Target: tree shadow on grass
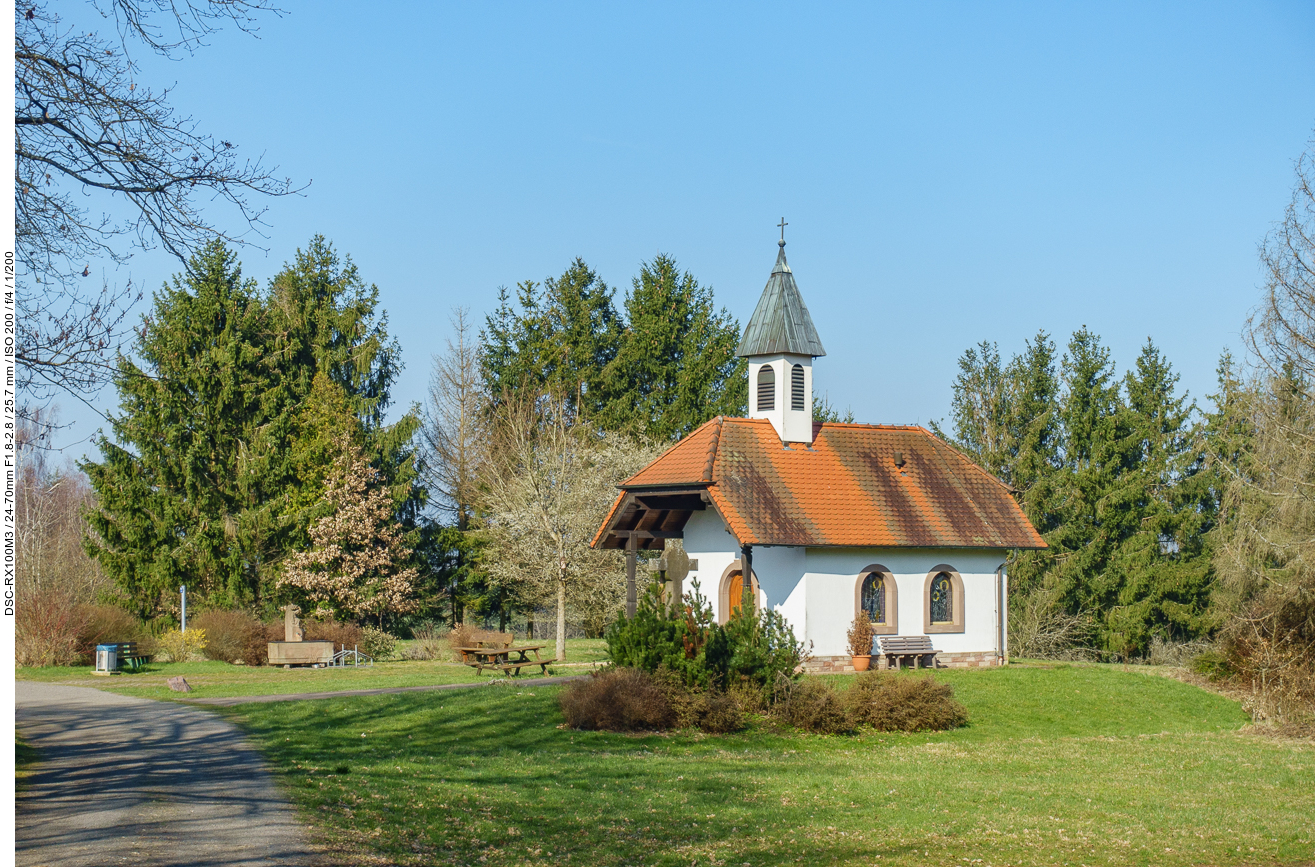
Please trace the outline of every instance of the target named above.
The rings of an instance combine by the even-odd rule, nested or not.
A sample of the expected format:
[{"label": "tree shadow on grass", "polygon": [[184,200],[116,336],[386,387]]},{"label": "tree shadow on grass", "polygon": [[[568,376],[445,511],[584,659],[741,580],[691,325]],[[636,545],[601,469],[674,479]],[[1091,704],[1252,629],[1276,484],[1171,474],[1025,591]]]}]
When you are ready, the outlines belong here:
[{"label": "tree shadow on grass", "polygon": [[802,808],[782,802],[774,784],[803,758],[773,759],[801,747],[801,739],[764,732],[712,737],[691,733],[629,735],[564,729],[555,689],[509,686],[458,692],[380,696],[239,707],[228,711],[260,742],[294,796],[332,834],[402,863],[562,863],[564,859],[593,864],[685,864],[712,859],[755,864],[897,856],[903,851],[886,840],[858,838],[826,827],[852,825],[841,805],[827,801]]}]

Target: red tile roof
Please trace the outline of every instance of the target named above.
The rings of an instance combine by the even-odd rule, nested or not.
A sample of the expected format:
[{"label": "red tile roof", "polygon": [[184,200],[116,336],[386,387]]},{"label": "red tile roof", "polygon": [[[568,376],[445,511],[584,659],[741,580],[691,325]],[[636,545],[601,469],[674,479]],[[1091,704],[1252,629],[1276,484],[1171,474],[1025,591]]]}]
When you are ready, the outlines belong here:
[{"label": "red tile roof", "polygon": [[1004,484],[922,427],[826,423],[815,425],[815,443],[783,445],[769,420],[718,417],[700,427],[622,485],[623,490],[594,542],[601,545],[620,516],[627,493],[680,488],[706,489],[710,501],[741,544],[805,546],[1043,548],[1044,544]]}]

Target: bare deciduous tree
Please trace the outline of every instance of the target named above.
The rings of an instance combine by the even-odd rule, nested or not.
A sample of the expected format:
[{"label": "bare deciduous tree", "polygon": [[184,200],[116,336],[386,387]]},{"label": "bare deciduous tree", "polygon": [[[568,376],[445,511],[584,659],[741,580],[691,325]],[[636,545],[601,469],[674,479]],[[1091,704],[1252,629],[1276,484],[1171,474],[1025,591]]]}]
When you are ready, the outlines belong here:
[{"label": "bare deciduous tree", "polygon": [[1315,395],[1311,395],[1315,380],[1315,142],[1297,162],[1297,183],[1283,222],[1267,238],[1260,255],[1268,277],[1262,303],[1249,321],[1246,334],[1256,368],[1236,404],[1240,427],[1248,433],[1231,472],[1216,563],[1220,578],[1216,596],[1229,612],[1220,637],[1241,674],[1252,682],[1262,712],[1272,716],[1315,715]]},{"label": "bare deciduous tree", "polygon": [[455,308],[450,318],[454,336],[446,342],[446,353],[434,357],[427,402],[421,432],[425,450],[426,483],[430,491],[437,494],[437,506],[452,517],[460,531],[468,530],[474,506],[478,473],[487,450],[487,400],[480,368],[481,345],[468,316],[468,308]]},{"label": "bare deciduous tree", "polygon": [[18,462],[15,496],[16,527],[17,589],[22,599],[26,600],[48,591],[59,590],[78,602],[91,602],[111,583],[82,547],[87,525],[81,512],[95,500],[86,476],[71,466],[57,467],[50,461],[49,435],[57,420],[52,410],[41,410],[33,418],[19,421],[16,439]]},{"label": "bare deciduous tree", "polygon": [[[15,204],[18,275],[18,382],[28,401],[38,404],[60,389],[84,398],[107,379],[129,305],[141,295],[130,281],[118,287],[102,281],[99,289],[87,289],[93,258],[125,263],[135,249],[162,247],[186,265],[188,254],[216,236],[238,245],[260,227],[264,209],[253,204],[253,196],[282,195],[295,191],[259,161],[241,158],[233,141],[201,132],[195,119],[178,113],[170,103],[170,91],[146,85],[129,50],[134,44],[170,58],[195,49],[226,20],[251,31],[256,12],[269,11],[261,0],[93,0],[83,9],[115,26],[109,37],[85,29],[85,22],[66,9],[58,13],[43,3],[15,5]],[[218,201],[230,206],[240,231],[221,231],[206,210]]]},{"label": "bare deciduous tree", "polygon": [[568,597],[579,597],[596,606],[599,598],[620,600],[624,591],[624,565],[620,552],[591,549],[590,543],[617,494],[616,485],[656,458],[656,449],[614,434],[604,434],[578,423],[563,404],[548,398],[513,397],[500,406],[494,422],[491,453],[481,480],[481,505],[488,522],[489,547],[484,562],[492,579],[516,591],[522,600],[533,604],[555,598],[557,619],[556,658],[565,659],[566,610]]}]

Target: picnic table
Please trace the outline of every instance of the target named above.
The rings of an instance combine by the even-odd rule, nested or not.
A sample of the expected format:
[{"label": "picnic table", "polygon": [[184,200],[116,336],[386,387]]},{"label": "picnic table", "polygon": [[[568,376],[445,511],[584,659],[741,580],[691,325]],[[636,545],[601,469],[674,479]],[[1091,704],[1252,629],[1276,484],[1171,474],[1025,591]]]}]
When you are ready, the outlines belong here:
[{"label": "picnic table", "polygon": [[[513,673],[519,674],[521,667],[539,666],[542,673],[546,673],[547,666],[556,662],[555,658],[545,660],[540,657],[539,650],[548,645],[498,646],[499,642],[492,646],[464,647],[455,648],[462,654],[462,662],[476,669],[481,674],[486,667],[502,671],[509,676]],[[528,658],[532,652],[534,659]]]}]

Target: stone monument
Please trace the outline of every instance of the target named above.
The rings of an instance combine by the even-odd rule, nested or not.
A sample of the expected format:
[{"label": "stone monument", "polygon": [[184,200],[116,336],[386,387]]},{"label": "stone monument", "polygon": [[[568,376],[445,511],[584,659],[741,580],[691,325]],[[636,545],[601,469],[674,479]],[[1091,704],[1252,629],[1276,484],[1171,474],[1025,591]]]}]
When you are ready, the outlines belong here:
[{"label": "stone monument", "polygon": [[698,560],[691,560],[681,547],[669,547],[660,558],[658,568],[664,574],[663,587],[663,595],[667,605],[677,608],[681,603],[683,596],[683,583],[690,571],[698,569]]},{"label": "stone monument", "polygon": [[270,665],[281,665],[286,668],[295,665],[325,665],[333,662],[334,648],[332,641],[304,641],[304,633],[298,616],[301,612],[300,607],[290,604],[283,607],[285,618],[285,640],[268,642],[268,660]]},{"label": "stone monument", "polygon": [[285,616],[285,642],[300,642],[304,640],[304,633],[297,615],[301,612],[300,607],[290,604],[284,606]]}]

